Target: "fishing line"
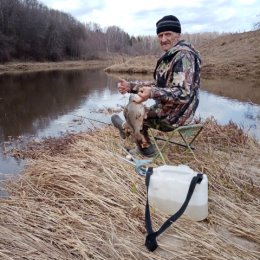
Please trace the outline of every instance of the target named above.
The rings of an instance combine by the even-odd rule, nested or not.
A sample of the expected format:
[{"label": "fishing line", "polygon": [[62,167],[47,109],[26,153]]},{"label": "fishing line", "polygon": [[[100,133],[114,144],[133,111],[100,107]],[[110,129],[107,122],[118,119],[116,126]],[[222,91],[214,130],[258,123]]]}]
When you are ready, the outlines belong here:
[{"label": "fishing line", "polygon": [[92,121],[93,121],[104,124],[109,125],[113,125],[110,123],[104,122],[102,121],[87,117],[83,116],[76,115],[74,114],[70,114],[73,116],[86,119]]}]

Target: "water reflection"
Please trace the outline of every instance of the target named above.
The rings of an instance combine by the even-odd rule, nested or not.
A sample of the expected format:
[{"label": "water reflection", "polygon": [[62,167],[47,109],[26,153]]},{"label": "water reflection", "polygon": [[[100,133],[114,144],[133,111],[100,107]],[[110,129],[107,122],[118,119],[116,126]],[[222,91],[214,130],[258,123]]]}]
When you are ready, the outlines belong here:
[{"label": "water reflection", "polygon": [[256,104],[260,104],[260,81],[254,80],[238,80],[226,78],[222,79],[202,79],[201,81],[202,89],[215,94],[219,96],[227,97],[232,99],[236,99],[240,101],[252,103]]},{"label": "water reflection", "polygon": [[85,97],[89,96],[91,93],[101,91],[107,84],[105,75],[100,76],[101,72],[96,70],[89,73],[82,73],[82,71],[46,72],[29,74],[11,75],[0,77],[0,96],[1,100],[0,105],[0,140],[7,140],[9,136],[17,136],[27,134],[35,134],[41,129],[46,128],[49,123],[61,114],[65,114],[72,110],[83,102]]},{"label": "water reflection", "polygon": [[227,99],[229,98],[218,96],[206,91],[202,91],[200,97],[200,103],[198,109],[196,113],[202,117],[202,118],[206,118],[212,116],[221,124],[226,124],[232,121],[236,123],[245,130],[244,131],[260,140],[260,106],[256,104],[253,104],[245,102],[241,102],[237,100]]},{"label": "water reflection", "polygon": [[[85,102],[93,97],[95,98],[95,105],[98,104],[100,97],[108,91],[109,87],[115,85],[112,79],[99,70],[79,71],[73,70],[71,71],[64,71],[40,72],[28,74],[4,75],[0,77],[0,169],[0,173],[16,172],[23,167],[23,163],[12,158],[5,156],[5,148],[11,138],[15,140],[22,136],[39,136],[37,137],[58,135],[70,129],[73,119],[69,114],[76,109],[83,107],[82,115],[86,114]],[[103,88],[108,88],[105,92]],[[92,108],[90,103],[89,109]]]},{"label": "water reflection", "polygon": [[[127,95],[122,96],[117,92],[116,83],[118,75],[107,75],[101,70],[82,70],[43,72],[39,72],[30,74],[6,75],[0,77],[0,141],[1,145],[0,152],[0,173],[5,173],[16,172],[23,167],[23,163],[4,156],[4,147],[11,135],[15,140],[21,136],[34,136],[39,138],[49,136],[56,136],[68,132],[74,132],[85,130],[91,126],[91,122],[86,118],[93,118],[105,122],[110,123],[110,115],[98,112],[106,108],[114,108],[123,106],[127,103],[128,99]],[[225,124],[231,120],[239,124],[243,125],[246,129],[250,128],[250,134],[256,135],[260,140],[260,133],[259,129],[260,121],[260,98],[257,84],[247,84],[244,82],[202,80],[202,88],[199,108],[197,114],[204,118],[212,115],[221,123]],[[126,78],[131,80],[138,79],[137,75],[126,75]],[[144,80],[151,80],[150,76],[146,76]]]}]

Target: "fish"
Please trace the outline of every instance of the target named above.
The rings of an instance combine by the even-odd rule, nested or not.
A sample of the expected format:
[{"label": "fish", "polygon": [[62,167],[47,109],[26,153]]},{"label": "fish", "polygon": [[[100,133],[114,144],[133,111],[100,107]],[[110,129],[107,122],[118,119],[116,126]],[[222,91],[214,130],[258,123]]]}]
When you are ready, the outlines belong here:
[{"label": "fish", "polygon": [[129,101],[125,108],[123,113],[127,123],[126,127],[128,127],[136,141],[143,143],[145,143],[146,142],[144,137],[141,132],[143,128],[143,122],[146,117],[147,117],[145,107],[143,103],[137,103],[133,100],[135,100],[135,95],[137,94],[130,94]]}]

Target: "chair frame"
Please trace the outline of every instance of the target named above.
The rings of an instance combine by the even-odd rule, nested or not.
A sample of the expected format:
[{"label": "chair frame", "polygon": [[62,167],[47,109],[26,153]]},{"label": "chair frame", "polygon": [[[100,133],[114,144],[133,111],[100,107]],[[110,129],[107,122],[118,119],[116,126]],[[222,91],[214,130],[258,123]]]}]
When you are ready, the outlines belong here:
[{"label": "chair frame", "polygon": [[[162,154],[168,143],[173,144],[186,148],[188,148],[193,154],[193,150],[196,148],[192,146],[192,144],[196,139],[199,135],[203,129],[203,125],[201,124],[192,124],[190,125],[180,126],[176,128],[169,132],[170,134],[167,139],[155,136],[154,137],[150,129],[150,133],[151,135],[154,140],[155,145],[158,151],[160,156],[162,159],[164,163],[166,163],[163,154]],[[179,143],[177,142],[171,141],[176,132],[180,135],[183,141],[183,143]],[[157,143],[156,140],[160,140],[165,142],[161,149],[159,148]],[[193,136],[193,138],[189,141],[184,137],[187,136]]]}]

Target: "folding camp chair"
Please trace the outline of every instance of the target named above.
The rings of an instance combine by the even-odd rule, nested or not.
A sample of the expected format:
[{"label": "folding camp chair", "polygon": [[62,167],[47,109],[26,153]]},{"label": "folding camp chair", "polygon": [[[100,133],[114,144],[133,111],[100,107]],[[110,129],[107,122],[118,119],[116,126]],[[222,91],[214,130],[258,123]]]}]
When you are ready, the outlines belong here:
[{"label": "folding camp chair", "polygon": [[[176,128],[168,134],[168,138],[163,138],[156,136],[153,135],[151,131],[150,132],[151,135],[154,140],[158,153],[164,162],[165,162],[165,160],[162,153],[169,143],[170,144],[174,144],[182,147],[187,148],[193,153],[192,149],[193,150],[195,149],[192,145],[192,144],[199,135],[203,128],[203,124],[190,124],[192,125],[187,125],[178,127]],[[172,141],[173,137],[177,132],[183,141],[183,143]],[[156,140],[161,140],[165,142],[162,147],[160,149],[157,143]]]}]

